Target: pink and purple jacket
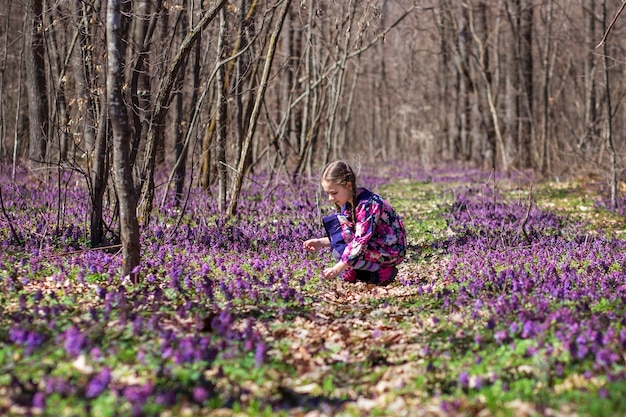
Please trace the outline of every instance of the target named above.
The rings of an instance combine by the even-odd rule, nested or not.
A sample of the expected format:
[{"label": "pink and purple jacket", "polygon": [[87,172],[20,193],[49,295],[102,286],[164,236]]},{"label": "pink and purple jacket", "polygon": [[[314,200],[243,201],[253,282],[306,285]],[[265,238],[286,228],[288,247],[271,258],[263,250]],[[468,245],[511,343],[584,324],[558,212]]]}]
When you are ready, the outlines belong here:
[{"label": "pink and purple jacket", "polygon": [[402,262],[406,254],[406,235],[404,226],[401,218],[386,200],[379,195],[361,187],[356,199],[355,213],[356,221],[354,225],[351,219],[352,215],[349,203],[342,206],[338,216],[341,227],[342,235],[347,245],[342,254],[341,260],[351,266],[362,260],[378,264],[382,267],[395,266]]}]

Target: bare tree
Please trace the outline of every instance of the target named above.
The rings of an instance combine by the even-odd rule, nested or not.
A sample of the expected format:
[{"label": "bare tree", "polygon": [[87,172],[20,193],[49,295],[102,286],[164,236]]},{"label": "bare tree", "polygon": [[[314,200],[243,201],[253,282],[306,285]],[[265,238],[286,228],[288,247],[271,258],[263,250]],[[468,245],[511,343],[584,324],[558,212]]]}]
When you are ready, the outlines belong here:
[{"label": "bare tree", "polygon": [[159,86],[155,104],[151,114],[146,146],[140,183],[141,190],[140,205],[140,215],[144,225],[148,226],[152,209],[154,194],[154,175],[157,147],[164,132],[163,126],[169,107],[172,90],[176,80],[178,72],[192,49],[194,43],[198,40],[203,29],[214,19],[225,4],[227,0],[219,0],[200,20],[191,30],[184,39],[176,55],[170,64]]},{"label": "bare tree", "polygon": [[28,86],[29,130],[30,134],[29,151],[29,159],[35,167],[45,162],[49,133],[49,113],[48,90],[46,74],[43,0],[30,0],[27,8],[30,25],[27,34],[29,41],[26,56],[26,66]]},{"label": "bare tree", "polygon": [[8,41],[9,25],[9,20],[11,1],[7,1],[6,7],[7,13],[3,15],[5,16],[3,27],[4,34],[2,36],[4,46],[1,53],[0,60],[0,162],[4,159],[7,147],[5,144],[5,138],[6,126],[5,119],[6,115],[4,103],[5,85],[5,74],[7,67]]},{"label": "bare tree", "polygon": [[[516,166],[519,162],[519,143],[520,99],[520,90],[519,49],[520,5],[520,0],[505,0],[505,6],[511,30],[511,34],[506,51],[506,128],[506,139],[504,152],[508,154],[506,160],[512,161]],[[504,171],[509,170],[509,166],[503,166]]]},{"label": "bare tree", "polygon": [[[191,164],[202,163],[199,182],[189,177],[189,186],[200,183],[210,194],[217,178],[216,198],[223,212],[233,208],[246,180],[261,163],[272,172],[268,186],[277,174],[301,181],[329,158],[414,159],[426,165],[462,161],[464,165],[503,169],[538,168],[547,175],[574,172],[580,168],[620,171],[619,150],[625,146],[625,119],[617,117],[623,109],[626,87],[613,80],[623,75],[623,67],[613,58],[624,54],[623,25],[614,24],[614,40],[606,47],[607,70],[598,72],[600,50],[589,50],[598,39],[600,6],[591,1],[470,0],[462,3],[442,0],[423,6],[412,0],[319,1],[290,2],[279,39],[271,40],[286,1],[260,2],[252,0],[170,3],[125,0],[121,30],[128,34],[121,45],[123,100],[127,103],[131,138],[130,157],[140,222],[148,227],[154,195],[171,186],[157,189],[153,179],[159,170],[169,170],[178,205]],[[0,5],[3,21],[0,30],[4,45],[0,90],[0,131],[4,132],[0,152],[3,158],[13,154],[16,167],[26,157],[56,166],[59,172],[67,167],[87,173],[93,207],[91,231],[93,245],[102,244],[106,227],[117,228],[119,210],[111,185],[120,186],[111,173],[112,123],[104,87],[106,79],[105,1],[29,2],[8,1]],[[35,78],[34,68],[40,69],[36,97],[22,100],[20,95]],[[264,80],[270,43],[276,41],[272,67]],[[224,9],[220,24],[209,25],[211,12]],[[611,130],[612,146],[604,139]]]},{"label": "bare tree", "polygon": [[136,212],[137,202],[133,181],[132,168],[130,157],[132,136],[128,118],[128,110],[124,102],[122,93],[123,83],[123,68],[124,64],[121,44],[124,34],[122,30],[122,21],[121,0],[107,0],[106,26],[107,30],[107,89],[108,107],[113,134],[113,156],[114,178],[119,199],[120,215],[120,228],[123,258],[122,267],[122,276],[131,276],[136,284],[138,276],[138,267],[140,263],[140,238],[139,225]]},{"label": "bare tree", "polygon": [[[226,151],[228,126],[227,121],[228,110],[227,101],[227,93],[228,89],[226,71],[226,67],[222,65],[218,68],[217,75],[217,115],[216,120],[217,146],[218,196],[218,208],[221,212],[226,210],[227,196],[227,166]],[[227,23],[225,10],[220,10],[220,25],[218,45],[218,49],[221,60],[224,60],[227,55]]]},{"label": "bare tree", "polygon": [[[603,69],[605,85],[606,124],[605,140],[609,151],[609,174],[610,202],[611,208],[615,209],[617,205],[617,158],[613,135],[613,110],[611,96],[608,48],[606,42],[602,42],[603,58]],[[606,0],[602,0],[602,22],[603,30],[606,31],[608,27],[607,20],[607,15]]]},{"label": "bare tree", "polygon": [[[496,161],[498,148],[502,149],[503,144],[498,112],[496,108],[494,93],[494,82],[488,46],[491,38],[493,37],[489,27],[488,8],[486,2],[481,0],[475,6],[470,4],[470,27],[473,37],[475,46],[474,63],[473,67],[478,74],[476,83],[481,86],[478,90],[473,106],[473,117],[474,121],[472,134],[474,138],[474,162],[488,169],[497,169]],[[498,19],[493,25],[495,34],[498,30]],[[479,140],[482,136],[485,140]]]},{"label": "bare tree", "polygon": [[246,155],[254,137],[257,125],[257,121],[260,113],[272,66],[276,49],[276,45],[292,0],[281,0],[276,4],[284,3],[282,11],[277,21],[269,41],[268,48],[265,59],[265,63],[254,105],[250,118],[243,145],[240,153],[239,162],[233,183],[230,202],[226,212],[227,216],[231,216],[235,214],[244,176],[248,171],[249,165],[246,164]]},{"label": "bare tree", "polygon": [[521,0],[519,10],[520,14],[519,25],[519,60],[521,97],[519,111],[520,111],[519,136],[519,163],[521,169],[533,168],[533,130],[534,88],[533,90],[534,80],[533,41],[534,6],[532,0]]},{"label": "bare tree", "polygon": [[542,112],[541,147],[541,159],[539,165],[540,171],[545,174],[550,171],[551,162],[549,152],[549,148],[548,143],[550,139],[549,134],[550,100],[550,92],[552,67],[551,62],[553,47],[552,31],[554,4],[554,0],[548,0],[545,19],[546,29],[545,44],[542,58],[543,74],[543,83],[542,87],[543,95]]},{"label": "bare tree", "polygon": [[596,13],[596,0],[582,0],[582,13],[584,24],[584,47],[587,51],[584,57],[584,89],[585,93],[584,102],[584,131],[578,143],[578,147],[584,151],[591,143],[595,142],[597,134],[598,117],[597,113],[596,72],[596,58],[591,48],[597,42],[596,35],[596,22],[597,18]]}]

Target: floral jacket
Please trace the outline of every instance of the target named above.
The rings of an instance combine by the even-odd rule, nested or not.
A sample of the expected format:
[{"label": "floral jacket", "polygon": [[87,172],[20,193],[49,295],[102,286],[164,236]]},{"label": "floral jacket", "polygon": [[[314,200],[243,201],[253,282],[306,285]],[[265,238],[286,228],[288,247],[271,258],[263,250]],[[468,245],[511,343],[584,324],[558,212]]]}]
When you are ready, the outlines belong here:
[{"label": "floral jacket", "polygon": [[343,253],[341,260],[349,265],[354,265],[361,259],[379,264],[384,267],[397,265],[404,259],[406,252],[406,232],[401,218],[390,205],[390,204],[379,195],[361,187],[357,196],[355,210],[356,222],[352,222],[352,211],[349,203],[342,206],[338,216],[342,231],[342,235],[347,245]]}]

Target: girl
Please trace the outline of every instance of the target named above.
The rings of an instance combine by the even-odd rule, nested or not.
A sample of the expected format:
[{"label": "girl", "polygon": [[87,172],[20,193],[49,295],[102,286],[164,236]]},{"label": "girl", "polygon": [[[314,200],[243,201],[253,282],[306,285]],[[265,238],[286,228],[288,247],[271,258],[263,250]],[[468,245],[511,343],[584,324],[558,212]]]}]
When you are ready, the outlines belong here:
[{"label": "girl", "polygon": [[326,166],[322,174],[321,185],[337,208],[337,213],[324,218],[324,225],[327,233],[326,237],[306,240],[303,245],[306,250],[314,251],[331,246],[334,258],[337,262],[334,266],[323,271],[324,278],[334,278],[340,276],[344,281],[353,282],[360,280],[381,285],[387,284],[393,280],[397,273],[396,265],[402,262],[406,253],[406,238],[404,226],[400,217],[383,197],[363,188],[357,188],[355,173],[345,161],[335,161]]}]

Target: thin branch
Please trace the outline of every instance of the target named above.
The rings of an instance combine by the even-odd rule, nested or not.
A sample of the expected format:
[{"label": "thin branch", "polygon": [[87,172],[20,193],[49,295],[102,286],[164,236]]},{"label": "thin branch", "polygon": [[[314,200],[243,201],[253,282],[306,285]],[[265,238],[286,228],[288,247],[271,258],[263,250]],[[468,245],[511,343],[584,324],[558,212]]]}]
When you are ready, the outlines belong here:
[{"label": "thin branch", "polygon": [[620,8],[615,15],[608,27],[600,42],[596,47],[597,48],[598,48],[605,44],[606,41],[610,32],[615,24],[617,20],[626,7],[626,0],[622,0],[622,4]]}]

